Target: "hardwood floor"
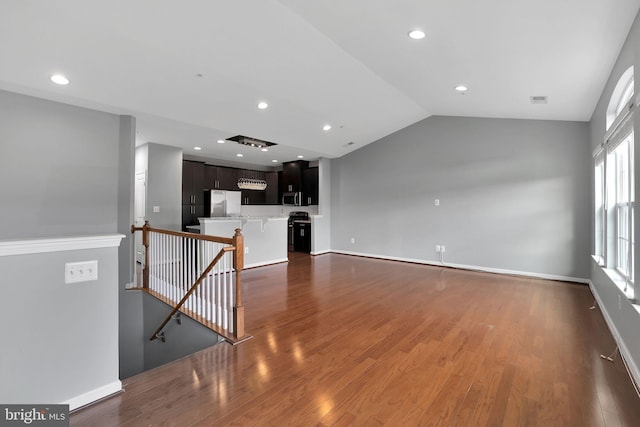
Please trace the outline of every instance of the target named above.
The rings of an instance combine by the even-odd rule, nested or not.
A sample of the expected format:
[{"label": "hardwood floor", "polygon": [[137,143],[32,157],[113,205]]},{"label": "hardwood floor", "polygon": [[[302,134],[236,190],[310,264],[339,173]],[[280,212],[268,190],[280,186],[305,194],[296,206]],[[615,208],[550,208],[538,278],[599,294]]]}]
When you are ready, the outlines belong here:
[{"label": "hardwood floor", "polygon": [[247,331],[255,338],[236,347],[223,343],[123,381],[126,392],[71,415],[71,426],[145,426],[149,425],[202,426],[254,425],[339,426],[636,426],[640,425],[640,401],[619,358],[613,363],[601,360],[600,354],[612,352],[615,345],[599,310],[588,310],[594,300],[586,285],[504,276],[332,254],[311,257],[297,254],[290,263],[243,271]]}]

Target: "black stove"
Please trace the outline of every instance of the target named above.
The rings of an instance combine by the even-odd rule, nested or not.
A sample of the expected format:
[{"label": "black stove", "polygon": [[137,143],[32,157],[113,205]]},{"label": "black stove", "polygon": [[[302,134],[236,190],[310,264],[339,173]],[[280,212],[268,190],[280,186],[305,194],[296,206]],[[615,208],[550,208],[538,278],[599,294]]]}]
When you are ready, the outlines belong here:
[{"label": "black stove", "polygon": [[308,212],[302,211],[293,211],[289,213],[288,224],[288,251],[310,252],[311,244],[311,223]]}]

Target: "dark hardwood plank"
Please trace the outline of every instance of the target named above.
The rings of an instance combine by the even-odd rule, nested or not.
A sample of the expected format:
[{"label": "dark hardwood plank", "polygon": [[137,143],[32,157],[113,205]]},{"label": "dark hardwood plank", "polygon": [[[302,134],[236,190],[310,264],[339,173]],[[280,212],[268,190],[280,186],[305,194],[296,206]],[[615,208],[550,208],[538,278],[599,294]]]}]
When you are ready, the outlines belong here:
[{"label": "dark hardwood plank", "polygon": [[171,425],[181,426],[278,425],[340,426],[345,425],[444,426],[640,426],[640,401],[619,358],[613,364],[600,359],[599,354],[610,352],[615,345],[599,310],[588,310],[593,298],[587,286],[551,281],[474,272],[332,254],[314,257],[294,253],[290,263],[243,271],[243,291],[246,310],[246,329],[255,339],[237,346],[220,344],[124,381],[125,393],[72,414],[71,426],[112,426]]}]

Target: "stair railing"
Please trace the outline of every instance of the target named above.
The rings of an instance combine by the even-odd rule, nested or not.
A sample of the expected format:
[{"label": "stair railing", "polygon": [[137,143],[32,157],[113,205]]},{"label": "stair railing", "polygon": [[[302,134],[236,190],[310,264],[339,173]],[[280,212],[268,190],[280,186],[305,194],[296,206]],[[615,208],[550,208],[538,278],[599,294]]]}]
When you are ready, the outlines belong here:
[{"label": "stair railing", "polygon": [[142,290],[156,297],[172,307],[169,314],[149,339],[165,339],[163,330],[169,321],[181,312],[211,329],[233,344],[238,343],[250,338],[244,331],[244,307],[242,301],[241,272],[244,266],[244,244],[241,229],[235,229],[235,235],[230,238],[189,233],[153,228],[147,220],[142,227],[131,226],[131,232],[141,231],[144,249],[144,264],[142,272]]}]

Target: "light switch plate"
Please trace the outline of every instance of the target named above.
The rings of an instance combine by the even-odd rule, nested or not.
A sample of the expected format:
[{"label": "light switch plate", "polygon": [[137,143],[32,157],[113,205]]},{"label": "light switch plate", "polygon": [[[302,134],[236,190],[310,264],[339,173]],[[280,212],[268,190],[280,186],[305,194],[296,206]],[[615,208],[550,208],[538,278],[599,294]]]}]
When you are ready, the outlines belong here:
[{"label": "light switch plate", "polygon": [[96,281],[98,278],[98,260],[93,260],[91,261],[67,263],[65,265],[65,284],[73,283],[91,281]]}]

